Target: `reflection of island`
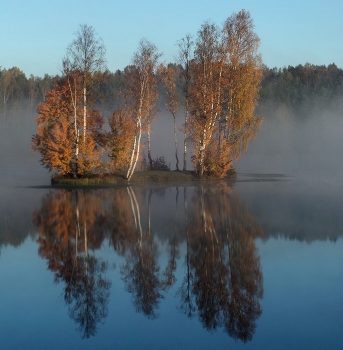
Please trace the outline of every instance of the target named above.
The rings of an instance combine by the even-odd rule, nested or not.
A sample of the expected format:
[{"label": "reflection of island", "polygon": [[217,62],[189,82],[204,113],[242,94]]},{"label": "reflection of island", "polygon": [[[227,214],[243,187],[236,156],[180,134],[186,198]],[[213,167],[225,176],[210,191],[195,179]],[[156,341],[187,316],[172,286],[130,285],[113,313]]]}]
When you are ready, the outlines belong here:
[{"label": "reflection of island", "polygon": [[41,210],[33,212],[33,220],[38,230],[39,254],[48,260],[48,268],[55,273],[55,282],[65,282],[64,299],[69,308],[70,317],[74,319],[84,337],[88,338],[95,335],[98,323],[102,321],[107,315],[107,307],[109,295],[109,289],[111,284],[103,275],[107,268],[107,264],[98,260],[95,256],[91,255],[90,250],[100,247],[103,237],[97,234],[97,226],[100,213],[99,200],[89,192],[77,191],[63,191],[51,193],[43,199]]},{"label": "reflection of island", "polygon": [[[248,212],[236,196],[231,195],[229,187],[220,189],[199,187],[194,194],[192,211],[188,210],[186,229],[186,274],[179,292],[181,299],[181,308],[188,316],[192,316],[197,307],[199,320],[203,323],[205,328],[210,330],[223,326],[228,334],[236,339],[240,339],[245,342],[251,339],[256,326],[255,320],[261,315],[259,300],[263,295],[263,282],[259,259],[254,239],[261,236],[263,232],[254,218]],[[187,199],[185,195],[185,203],[187,211]]]},{"label": "reflection of island", "polygon": [[150,210],[152,194],[156,194],[161,195],[161,191],[150,189],[146,191],[140,191],[140,197],[136,196],[135,191],[129,187],[124,190],[119,190],[111,194],[112,202],[107,213],[107,218],[113,218],[106,223],[108,227],[113,245],[117,252],[125,257],[125,263],[121,268],[122,278],[126,286],[127,291],[132,294],[133,302],[137,311],[141,312],[149,318],[155,318],[157,309],[160,301],[163,297],[162,292],[167,290],[175,281],[174,272],[176,268],[176,262],[177,250],[175,238],[170,240],[169,260],[165,270],[162,274],[158,265],[159,247],[151,228],[151,210]]},{"label": "reflection of island", "polygon": [[126,262],[121,271],[125,283],[128,291],[133,295],[135,307],[137,311],[142,312],[149,317],[153,318],[156,317],[155,313],[155,309],[158,305],[159,301],[162,296],[160,292],[161,284],[158,274],[159,272],[159,267],[157,263],[158,246],[154,239],[149,227],[148,231],[143,232],[141,220],[140,208],[133,190],[127,187],[128,196],[131,205],[134,222],[134,233],[135,239],[130,246],[129,252],[126,255]]},{"label": "reflection of island", "polygon": [[[308,187],[290,186],[285,190],[283,186],[266,190],[258,186],[243,186],[239,189],[235,187],[235,192],[239,191],[240,198],[248,205],[250,212],[254,214],[263,228],[265,239],[281,237],[287,239],[310,242],[321,240],[330,240],[334,242],[343,237],[343,220],[341,200],[342,192],[340,188],[326,189]],[[41,191],[34,188],[20,188],[16,189],[1,187],[0,192],[0,248],[8,246],[18,247],[23,244],[28,237],[35,238],[35,232],[32,222],[32,207],[40,209]],[[151,216],[153,231],[160,236],[164,234],[164,239],[169,239],[170,234],[173,234],[174,212],[174,207],[171,215],[163,215],[163,221],[155,218],[161,218],[160,214],[153,210]],[[115,200],[110,198],[118,189],[107,189],[106,190],[89,192],[90,199],[101,196],[101,204],[105,201],[120,205],[117,195]],[[156,205],[158,195],[161,211],[166,204],[169,208],[176,197],[174,187],[172,199],[168,198],[168,188],[166,192],[166,198],[169,202],[165,203],[159,193],[154,188],[152,198],[152,204]],[[141,192],[148,192],[152,189],[143,189],[134,189],[137,199],[142,199]],[[147,195],[144,201],[140,201],[141,209],[146,216],[147,202]],[[179,213],[178,224],[182,230],[184,226],[183,213]],[[193,187],[189,186],[187,191],[191,197]],[[179,187],[180,191],[180,202],[182,202],[182,192],[183,187]],[[127,203],[128,198],[122,200]],[[97,227],[102,223],[98,222]],[[129,196],[126,192],[124,196]],[[98,229],[96,234],[100,233]]]},{"label": "reflection of island", "polygon": [[[263,295],[263,285],[259,259],[254,240],[264,234],[257,222],[237,196],[233,195],[230,187],[225,185],[208,187],[202,186],[170,189],[166,191],[160,188],[138,189],[126,188],[95,191],[72,190],[51,192],[43,198],[41,209],[33,214],[35,224],[38,230],[39,254],[47,260],[49,269],[54,272],[56,281],[65,283],[64,296],[70,315],[77,323],[84,337],[88,337],[96,333],[97,326],[107,315],[110,283],[104,276],[108,264],[97,259],[90,251],[100,248],[105,238],[124,261],[120,267],[121,276],[127,290],[131,295],[134,308],[149,318],[156,318],[158,308],[168,290],[178,282],[178,293],[181,311],[190,317],[196,315],[206,329],[211,330],[221,327],[231,336],[245,342],[251,339],[256,327],[256,321],[262,312],[259,302]],[[176,273],[180,252],[185,250],[185,268],[183,280],[177,281]]]}]

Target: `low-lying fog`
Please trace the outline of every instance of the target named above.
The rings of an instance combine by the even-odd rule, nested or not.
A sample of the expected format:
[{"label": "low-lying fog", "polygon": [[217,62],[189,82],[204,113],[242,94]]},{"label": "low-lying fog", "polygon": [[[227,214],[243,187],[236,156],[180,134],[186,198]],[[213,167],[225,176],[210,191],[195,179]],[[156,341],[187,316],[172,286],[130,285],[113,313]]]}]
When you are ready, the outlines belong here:
[{"label": "low-lying fog", "polygon": [[39,164],[39,155],[32,152],[31,147],[31,137],[36,131],[36,124],[34,120],[36,117],[35,113],[29,111],[26,113],[21,113],[16,116],[12,116],[10,121],[5,129],[0,121],[0,186],[10,187],[17,186],[46,185],[50,183],[50,176],[48,171]]},{"label": "low-lying fog", "polygon": [[[301,116],[291,119],[276,110],[275,115],[270,115],[264,118],[264,122],[255,140],[251,142],[248,150],[235,165],[238,173],[286,174],[309,181],[316,180],[324,183],[335,182],[340,183],[343,175],[343,161],[342,157],[343,143],[343,110],[336,113],[322,112],[302,120]],[[35,113],[29,112],[13,117],[6,130],[0,122],[0,184],[4,186],[15,185],[49,185],[50,173],[39,164],[39,156],[31,151],[31,138],[37,128],[34,121]],[[173,127],[173,117],[163,110],[153,125],[151,137],[152,151],[152,157],[164,156],[171,169],[175,169],[175,157]],[[178,142],[179,168],[182,169],[183,153],[183,133],[178,129]],[[181,128],[184,121],[181,112],[177,119],[177,128]],[[187,166],[191,170],[192,164],[188,154]]]},{"label": "low-lying fog", "polygon": [[297,122],[293,119],[282,119],[277,117],[273,118],[269,117],[264,119],[262,127],[255,140],[251,143],[248,151],[236,164],[236,168],[238,172],[257,173],[277,173],[286,174],[310,181],[314,180],[323,182],[340,181],[343,177],[343,161],[342,157],[343,143],[343,110],[341,115],[325,112],[321,112],[301,121],[301,116],[297,117]]}]

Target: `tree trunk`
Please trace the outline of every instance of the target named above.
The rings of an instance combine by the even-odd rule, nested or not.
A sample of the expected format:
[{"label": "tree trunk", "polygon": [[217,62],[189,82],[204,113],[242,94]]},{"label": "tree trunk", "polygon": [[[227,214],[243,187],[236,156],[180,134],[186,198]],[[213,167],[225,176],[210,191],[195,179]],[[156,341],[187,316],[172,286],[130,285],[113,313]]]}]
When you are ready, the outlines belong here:
[{"label": "tree trunk", "polygon": [[186,160],[187,154],[187,146],[186,142],[187,134],[187,127],[188,115],[188,111],[187,100],[186,102],[185,120],[184,141],[183,164],[183,171],[186,171],[187,163],[187,158]]},{"label": "tree trunk", "polygon": [[86,118],[87,114],[86,99],[86,86],[84,83],[83,94],[84,105],[83,108],[83,112],[84,126],[83,124],[84,131],[83,140],[84,148],[86,148],[86,134],[87,122]]},{"label": "tree trunk", "polygon": [[174,137],[175,149],[176,165],[176,170],[179,171],[179,163],[178,154],[177,143],[176,126],[176,120],[175,115],[173,115],[174,119]]},{"label": "tree trunk", "polygon": [[133,165],[133,161],[135,153],[137,141],[137,136],[134,137],[133,149],[131,154],[129,167],[126,175],[126,179],[129,179],[129,175],[130,176]]},{"label": "tree trunk", "polygon": [[206,128],[204,127],[203,135],[201,143],[199,150],[200,155],[199,166],[199,173],[200,177],[202,177],[204,172],[204,162],[205,158],[206,142]]},{"label": "tree trunk", "polygon": [[[79,130],[77,126],[77,114],[76,105],[74,105],[74,120],[75,138],[75,156],[74,163],[75,161],[74,168],[74,172],[73,177],[76,178],[77,178],[78,171],[78,167],[79,149]],[[76,100],[76,90],[75,92],[75,102]]]},{"label": "tree trunk", "polygon": [[147,132],[148,140],[148,154],[149,166],[149,170],[153,170],[153,164],[151,154],[151,147],[150,130],[150,124],[149,122],[148,129],[148,134]]},{"label": "tree trunk", "polygon": [[129,182],[133,174],[139,158],[140,150],[140,143],[142,132],[141,127],[141,123],[140,121],[139,130],[139,134],[137,139],[136,156],[131,172],[130,176],[129,176],[128,180]]},{"label": "tree trunk", "polygon": [[138,136],[135,136],[135,139],[134,148],[132,152],[130,164],[126,177],[129,182],[133,174],[139,157],[140,151],[140,142],[142,133],[141,118],[139,118],[139,120],[137,124],[138,134]]},{"label": "tree trunk", "polygon": [[73,91],[70,83],[70,79],[68,75],[68,82],[69,90],[71,95],[72,103],[74,111],[74,122],[75,142],[75,155],[73,167],[72,169],[74,178],[77,178],[78,172],[78,168],[79,148],[79,129],[77,123],[77,110],[76,101],[77,97],[76,84],[74,79],[74,93]]}]

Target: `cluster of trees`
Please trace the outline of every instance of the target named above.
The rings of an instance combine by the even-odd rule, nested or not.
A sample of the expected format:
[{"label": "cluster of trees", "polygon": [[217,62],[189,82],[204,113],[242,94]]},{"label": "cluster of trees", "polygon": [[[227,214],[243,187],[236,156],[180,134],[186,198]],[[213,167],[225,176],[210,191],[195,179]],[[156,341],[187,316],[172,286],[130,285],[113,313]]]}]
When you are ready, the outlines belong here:
[{"label": "cluster of trees", "polygon": [[[38,107],[38,129],[32,140],[33,150],[41,154],[41,163],[50,170],[54,170],[64,175],[76,177],[91,173],[121,171],[129,181],[142,157],[142,135],[147,134],[147,152],[149,168],[153,168],[150,143],[151,125],[157,115],[157,102],[160,90],[164,90],[166,109],[173,115],[176,165],[179,171],[179,160],[177,152],[176,116],[182,103],[185,107],[183,170],[186,170],[187,143],[192,146],[194,170],[201,176],[208,175],[224,176],[232,166],[232,161],[245,151],[249,140],[254,137],[261,121],[254,113],[258,97],[259,85],[262,74],[262,63],[258,52],[259,39],[255,33],[253,23],[249,13],[244,10],[228,18],[221,29],[212,22],[204,22],[194,40],[189,34],[179,42],[179,64],[164,65],[159,63],[160,54],[155,45],[144,39],[140,41],[138,49],[133,55],[132,64],[126,67],[122,73],[117,72],[111,79],[112,85],[117,88],[116,109],[108,120],[108,129],[104,128],[105,122],[99,110],[94,107],[100,96],[107,97],[100,91],[111,86],[102,79],[108,75],[105,63],[105,48],[101,40],[97,38],[93,28],[82,24],[75,39],[68,48],[62,66],[62,77],[56,80],[54,88],[48,91],[44,101]],[[106,152],[111,160],[104,163],[101,157]]]},{"label": "cluster of trees", "polygon": [[[332,64],[328,66],[301,65],[279,69],[262,66],[261,59],[257,52],[259,40],[254,32],[253,23],[248,12],[242,11],[228,18],[221,28],[210,22],[204,22],[195,37],[188,35],[178,42],[178,62],[165,65],[159,63],[160,54],[155,46],[146,40],[142,40],[129,65],[122,71],[110,72],[105,65],[105,47],[92,28],[85,25],[81,26],[74,41],[70,45],[61,66],[61,75],[54,77],[47,75],[42,78],[32,76],[28,78],[18,68],[0,69],[0,111],[2,118],[0,130],[5,130],[17,114],[26,114],[38,104],[37,132],[33,138],[33,149],[41,154],[41,162],[46,168],[68,176],[78,177],[91,173],[108,173],[119,171],[129,179],[143,158],[148,168],[152,169],[160,163],[151,156],[150,138],[151,126],[157,116],[158,109],[166,109],[174,119],[174,134],[176,169],[187,170],[186,156],[191,150],[194,169],[201,176],[205,174],[224,176],[233,163],[247,148],[248,143],[255,135],[263,120],[255,115],[269,116],[304,117],[329,106],[336,109],[343,107],[337,105],[343,95],[343,70]],[[182,118],[183,113],[183,155],[178,155],[177,118]],[[147,151],[142,152],[142,135],[146,136]],[[107,155],[110,161],[104,162]]]},{"label": "cluster of trees", "polygon": [[[255,238],[263,236],[263,231],[255,218],[237,196],[233,195],[229,186],[214,187],[198,186],[192,194],[188,187],[175,189],[175,213],[170,213],[171,225],[159,230],[159,217],[156,206],[164,194],[164,189],[133,189],[129,187],[99,193],[75,190],[51,192],[43,198],[41,207],[33,212],[33,220],[38,232],[39,255],[47,261],[49,269],[54,273],[55,281],[64,284],[64,299],[70,315],[78,325],[83,337],[95,336],[99,323],[103,322],[108,313],[110,277],[111,270],[108,263],[97,258],[96,252],[107,238],[122,261],[119,267],[121,276],[127,290],[131,295],[134,308],[149,318],[157,318],[157,311],[166,293],[178,282],[178,308],[188,317],[197,317],[205,329],[211,331],[222,327],[230,337],[246,342],[251,340],[256,328],[256,322],[262,312],[260,300],[263,296],[263,278]],[[184,273],[177,282],[176,271],[181,268]],[[168,259],[159,259],[163,249]]]},{"label": "cluster of trees", "polygon": [[105,48],[100,39],[96,39],[93,27],[81,26],[76,38],[67,49],[67,53],[62,63],[63,77],[55,82],[55,87],[47,92],[45,101],[38,106],[38,116],[37,120],[38,126],[37,132],[32,139],[32,149],[41,153],[41,162],[50,170],[56,170],[64,174],[71,174],[75,177],[91,171],[99,166],[101,152],[103,119],[99,111],[91,108],[94,103],[90,89],[93,83],[95,72],[102,70],[105,64]]},{"label": "cluster of trees", "polygon": [[182,88],[184,94],[185,108],[185,130],[186,140],[190,141],[193,149],[193,163],[195,171],[201,176],[205,174],[220,176],[224,176],[232,166],[232,161],[238,158],[240,154],[246,150],[248,143],[255,135],[260,125],[262,120],[254,115],[254,111],[257,104],[259,85],[262,74],[262,61],[258,53],[259,39],[255,33],[253,23],[249,13],[243,10],[229,17],[221,28],[210,22],[205,22],[201,27],[194,42],[190,36],[186,36],[179,44],[179,51],[183,80]]}]

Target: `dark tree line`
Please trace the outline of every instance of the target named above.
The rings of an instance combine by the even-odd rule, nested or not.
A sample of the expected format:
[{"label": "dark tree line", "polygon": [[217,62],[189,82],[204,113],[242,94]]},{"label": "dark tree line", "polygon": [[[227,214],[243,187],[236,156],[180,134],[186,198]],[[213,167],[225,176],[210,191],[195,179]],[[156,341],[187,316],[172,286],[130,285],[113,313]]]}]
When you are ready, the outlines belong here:
[{"label": "dark tree line", "polygon": [[45,74],[44,77],[38,77],[31,75],[27,78],[24,72],[17,67],[14,67],[7,69],[0,67],[0,104],[1,124],[2,128],[6,128],[19,113],[26,113],[29,111],[35,112],[37,104],[44,100],[47,92],[52,87],[55,77]]},{"label": "dark tree line", "polygon": [[[291,66],[280,68],[270,68],[264,65],[259,101],[260,106],[265,103],[270,104],[275,103],[287,107],[291,113],[296,114],[309,115],[315,111],[327,106],[336,99],[343,96],[343,69],[338,67],[334,63],[327,65],[315,65],[307,63],[303,65]],[[35,111],[37,104],[44,101],[47,91],[53,87],[53,82],[61,77],[47,74],[40,78],[31,74],[28,78],[18,67],[7,68],[0,67],[0,111],[2,127],[9,124],[15,113],[27,113],[27,107]],[[120,107],[120,92],[122,88],[124,70],[108,71],[95,73],[102,79],[97,79],[98,83],[94,85],[96,100],[96,105],[108,112]],[[176,85],[181,106],[185,102],[181,92],[184,69],[181,65],[171,63],[167,65],[173,68],[177,73]],[[163,106],[167,96],[160,77],[157,78],[161,82],[158,86],[160,99],[159,107]]]},{"label": "dark tree line", "polygon": [[261,84],[259,103],[261,107],[259,111],[264,116],[272,115],[277,108],[282,108],[290,116],[297,119],[309,117],[315,113],[327,109],[332,109],[334,112],[341,108],[338,103],[343,96],[343,70],[337,67],[334,63],[327,66],[323,65],[314,65],[307,63],[304,65],[290,66],[282,68],[273,68],[263,67],[263,76]]}]

